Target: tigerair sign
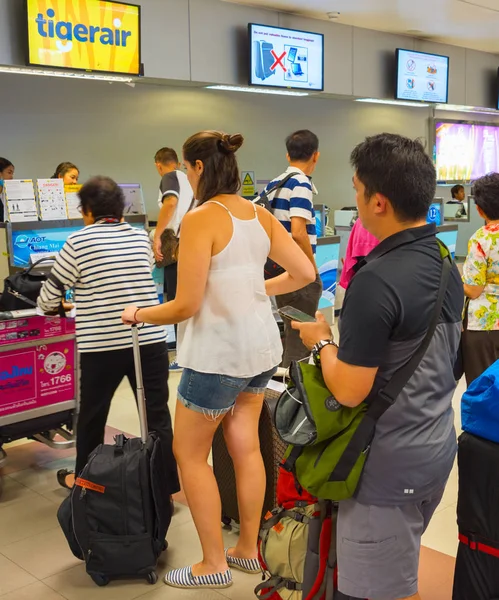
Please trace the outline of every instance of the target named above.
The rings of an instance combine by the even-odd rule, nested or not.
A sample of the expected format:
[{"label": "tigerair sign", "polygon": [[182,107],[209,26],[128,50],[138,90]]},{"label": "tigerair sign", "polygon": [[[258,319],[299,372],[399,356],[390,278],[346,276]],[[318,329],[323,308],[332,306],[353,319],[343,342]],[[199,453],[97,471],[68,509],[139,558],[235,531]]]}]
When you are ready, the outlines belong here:
[{"label": "tigerair sign", "polygon": [[27,0],[28,13],[29,61],[31,65],[136,75],[140,73],[140,7],[135,5],[101,0]]}]

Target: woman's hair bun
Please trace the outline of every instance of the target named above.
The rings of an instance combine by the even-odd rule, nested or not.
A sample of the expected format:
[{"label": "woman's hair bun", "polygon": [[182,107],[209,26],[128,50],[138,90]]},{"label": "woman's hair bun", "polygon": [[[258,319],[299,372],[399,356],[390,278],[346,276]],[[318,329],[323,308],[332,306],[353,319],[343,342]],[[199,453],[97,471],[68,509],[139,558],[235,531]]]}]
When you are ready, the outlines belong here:
[{"label": "woman's hair bun", "polygon": [[238,133],[232,135],[223,133],[218,143],[219,149],[223,152],[227,154],[235,153],[242,145],[244,141],[244,139],[242,135]]}]

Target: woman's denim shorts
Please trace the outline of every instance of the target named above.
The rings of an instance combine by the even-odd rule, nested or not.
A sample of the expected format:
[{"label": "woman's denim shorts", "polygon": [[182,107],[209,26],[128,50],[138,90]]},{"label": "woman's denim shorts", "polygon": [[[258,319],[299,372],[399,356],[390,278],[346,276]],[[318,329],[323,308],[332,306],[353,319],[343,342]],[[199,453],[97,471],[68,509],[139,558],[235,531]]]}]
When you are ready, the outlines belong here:
[{"label": "woman's denim shorts", "polygon": [[184,369],[178,389],[178,400],[189,409],[215,417],[221,416],[231,410],[234,406],[237,398],[240,393],[260,394],[264,392],[270,380],[277,370],[277,367],[255,377],[241,378],[218,374],[207,374],[188,369]]}]

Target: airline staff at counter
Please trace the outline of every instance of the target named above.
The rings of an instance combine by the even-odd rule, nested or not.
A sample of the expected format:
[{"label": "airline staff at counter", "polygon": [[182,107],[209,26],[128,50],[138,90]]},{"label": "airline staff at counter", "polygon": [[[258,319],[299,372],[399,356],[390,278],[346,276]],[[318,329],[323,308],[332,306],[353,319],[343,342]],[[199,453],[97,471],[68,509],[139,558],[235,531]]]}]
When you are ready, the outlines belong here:
[{"label": "airline staff at counter", "polygon": [[3,184],[5,180],[11,180],[14,178],[15,168],[12,162],[6,158],[0,157],[0,222],[4,222],[4,207],[3,202],[1,198],[3,191]]}]

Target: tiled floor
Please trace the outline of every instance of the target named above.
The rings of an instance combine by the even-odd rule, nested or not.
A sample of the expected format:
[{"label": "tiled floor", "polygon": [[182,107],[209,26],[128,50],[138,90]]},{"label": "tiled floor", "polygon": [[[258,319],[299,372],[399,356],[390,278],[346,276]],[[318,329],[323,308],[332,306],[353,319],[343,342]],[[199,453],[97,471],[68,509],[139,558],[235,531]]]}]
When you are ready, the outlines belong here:
[{"label": "tiled floor", "polygon": [[[174,599],[185,600],[200,598],[207,600],[220,600],[224,598],[242,600],[254,598],[253,589],[260,581],[258,577],[234,573],[235,586],[222,591],[187,592],[169,588],[160,581],[153,587],[142,581],[113,582],[105,588],[97,588],[86,574],[83,564],[72,555],[58,526],[56,512],[66,493],[58,487],[55,477],[56,470],[64,466],[73,467],[73,452],[52,450],[34,441],[8,448],[9,460],[3,471],[4,491],[0,501],[0,600],[89,600],[93,599],[114,600],[131,600],[137,598],[148,600]],[[457,494],[457,474],[454,470],[443,500],[424,537],[421,561],[421,594],[423,600],[450,600],[455,556],[457,548],[456,508]],[[170,547],[161,560],[159,567],[160,576],[169,568],[181,567],[201,559],[200,546],[188,508],[183,503],[177,503],[177,509],[168,537]],[[128,385],[124,383],[115,397],[110,415],[108,437],[112,437],[114,428],[134,434],[138,434],[138,421],[133,397]],[[172,398],[180,377],[174,373],[171,378]],[[233,545],[234,533],[224,532],[228,545]],[[463,390],[461,385],[455,396],[457,409]],[[459,430],[459,414],[457,410],[456,419]],[[170,405],[174,412],[174,401]]]}]

